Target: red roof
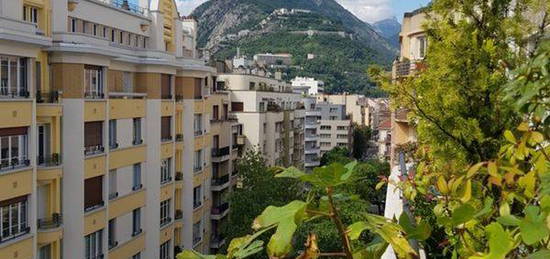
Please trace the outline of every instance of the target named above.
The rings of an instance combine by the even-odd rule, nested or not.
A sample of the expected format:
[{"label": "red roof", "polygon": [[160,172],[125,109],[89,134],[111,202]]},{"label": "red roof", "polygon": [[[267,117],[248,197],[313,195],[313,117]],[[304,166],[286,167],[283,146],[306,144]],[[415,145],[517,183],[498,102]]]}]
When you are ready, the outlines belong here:
[{"label": "red roof", "polygon": [[385,120],[381,123],[378,125],[378,129],[391,129],[391,121],[392,120],[389,119]]}]

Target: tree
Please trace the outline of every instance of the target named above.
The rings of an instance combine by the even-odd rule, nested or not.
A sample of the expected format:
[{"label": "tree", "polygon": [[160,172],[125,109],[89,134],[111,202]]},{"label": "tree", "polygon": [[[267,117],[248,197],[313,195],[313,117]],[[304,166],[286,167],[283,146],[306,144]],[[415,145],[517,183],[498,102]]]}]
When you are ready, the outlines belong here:
[{"label": "tree", "polygon": [[364,200],[377,207],[377,214],[383,215],[386,196],[386,189],[377,189],[376,187],[382,179],[388,179],[390,168],[388,162],[381,162],[377,160],[370,160],[364,163],[359,163],[356,167],[356,172],[357,180],[354,182],[344,186],[352,194],[358,195],[361,200]]},{"label": "tree", "polygon": [[[446,156],[447,161],[453,161],[462,166],[471,163],[487,160],[496,156],[498,152],[498,147],[505,141],[502,137],[504,130],[518,124],[521,119],[513,112],[510,100],[503,99],[503,87],[508,81],[506,70],[524,61],[529,54],[529,42],[525,40],[529,37],[536,39],[544,35],[544,30],[550,22],[547,13],[543,15],[544,19],[531,19],[526,13],[547,11],[548,2],[544,0],[533,1],[529,0],[499,0],[495,1],[475,0],[462,1],[448,0],[433,1],[430,8],[426,10],[428,17],[425,27],[429,44],[426,58],[424,59],[425,69],[416,75],[396,84],[387,81],[383,85],[390,94],[394,105],[409,109],[411,116],[416,123],[418,138],[431,148],[431,153]],[[541,42],[535,40],[535,45]],[[371,75],[380,79],[376,74]]]},{"label": "tree", "polygon": [[228,221],[223,225],[222,230],[223,236],[230,240],[236,237],[243,236],[250,232],[250,227],[255,217],[260,214],[265,207],[272,205],[278,206],[283,205],[290,201],[300,198],[303,191],[303,186],[297,181],[292,179],[276,178],[272,171],[265,165],[265,160],[259,151],[248,150],[238,161],[236,166],[239,174],[240,187],[233,190],[228,199],[231,205],[231,209],[228,216]]},{"label": "tree", "polygon": [[372,132],[371,128],[366,126],[360,125],[354,125],[353,138],[353,150],[352,155],[355,159],[360,160],[364,159],[365,156],[367,151],[370,138],[371,138]]},{"label": "tree", "polygon": [[320,163],[322,165],[327,165],[331,163],[337,162],[344,163],[344,164],[352,161],[352,160],[349,156],[349,151],[347,148],[343,147],[334,147],[333,149],[323,154],[321,158]]}]

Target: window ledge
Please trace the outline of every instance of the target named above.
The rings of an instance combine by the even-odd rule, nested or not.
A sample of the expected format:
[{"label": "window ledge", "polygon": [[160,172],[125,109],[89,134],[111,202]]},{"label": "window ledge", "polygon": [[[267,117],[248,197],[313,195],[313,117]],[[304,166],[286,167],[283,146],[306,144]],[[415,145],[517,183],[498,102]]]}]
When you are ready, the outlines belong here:
[{"label": "window ledge", "polygon": [[4,242],[0,243],[0,249],[7,247],[14,244],[22,241],[33,237],[33,234],[29,232],[30,233],[23,234],[20,236],[16,237]]}]

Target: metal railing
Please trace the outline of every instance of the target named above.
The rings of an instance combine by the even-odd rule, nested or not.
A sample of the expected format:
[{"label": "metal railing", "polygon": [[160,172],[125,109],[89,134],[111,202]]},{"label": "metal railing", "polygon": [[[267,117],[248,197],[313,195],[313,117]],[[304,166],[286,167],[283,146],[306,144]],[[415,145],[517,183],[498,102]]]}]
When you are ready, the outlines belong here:
[{"label": "metal railing", "polygon": [[183,173],[181,172],[176,172],[175,177],[175,181],[182,181],[183,179]]},{"label": "metal railing", "polygon": [[183,134],[176,134],[175,140],[178,142],[182,142],[184,139],[184,138]]},{"label": "metal railing", "polygon": [[182,210],[178,209],[175,211],[175,220],[178,220],[183,218],[183,214]]},{"label": "metal railing", "polygon": [[62,224],[62,214],[58,213],[53,213],[51,217],[38,219],[37,221],[37,225],[38,229],[43,229],[41,230],[47,229],[51,229],[60,227]]},{"label": "metal railing", "polygon": [[104,152],[105,151],[105,147],[104,149],[103,145],[96,145],[92,146],[89,146],[85,147],[84,154],[87,156],[91,155],[100,154]]},{"label": "metal railing", "polygon": [[1,160],[0,165],[0,171],[14,170],[14,169],[26,167],[30,166],[30,160],[24,157],[22,158],[14,158],[10,160],[8,159]]},{"label": "metal railing", "polygon": [[224,156],[229,155],[230,151],[230,147],[228,146],[221,148],[212,148],[211,153],[212,157],[220,157]]},{"label": "metal railing", "polygon": [[6,88],[0,88],[0,98],[29,98],[30,96],[30,94],[28,90],[24,89],[18,90],[14,90]]},{"label": "metal railing", "polygon": [[36,102],[39,103],[59,103],[60,93],[59,91],[53,91],[48,93],[46,92],[42,92],[39,90],[37,90],[36,93]]},{"label": "metal railing", "polygon": [[144,8],[136,4],[131,3],[127,0],[100,0],[103,2],[117,8],[132,12],[137,14],[144,15],[146,10],[146,8]]},{"label": "metal railing", "polygon": [[397,62],[396,65],[396,75],[399,76],[406,76],[410,74],[411,70],[411,65],[410,61],[404,61],[400,62]]},{"label": "metal railing", "polygon": [[58,153],[54,153],[50,155],[39,155],[37,158],[37,162],[38,166],[48,167],[57,166],[61,165],[61,158],[59,154]]},{"label": "metal railing", "polygon": [[224,203],[212,208],[211,210],[211,214],[216,215],[220,215],[224,213],[225,211],[229,209],[229,203],[226,202]]},{"label": "metal railing", "polygon": [[225,176],[213,178],[212,179],[211,185],[216,186],[220,186],[225,184],[229,182],[229,175],[225,175]]},{"label": "metal railing", "polygon": [[87,99],[103,99],[105,98],[105,94],[104,93],[100,93],[96,92],[87,91],[84,93],[84,97]]}]

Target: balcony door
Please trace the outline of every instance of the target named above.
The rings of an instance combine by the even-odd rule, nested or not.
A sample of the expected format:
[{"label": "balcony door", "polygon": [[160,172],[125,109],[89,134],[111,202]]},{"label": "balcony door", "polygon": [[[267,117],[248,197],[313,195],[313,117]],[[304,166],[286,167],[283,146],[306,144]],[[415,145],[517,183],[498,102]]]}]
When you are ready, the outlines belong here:
[{"label": "balcony door", "polygon": [[38,148],[37,152],[38,158],[38,163],[41,164],[43,163],[49,158],[50,154],[50,126],[46,124],[43,124],[38,126]]}]

